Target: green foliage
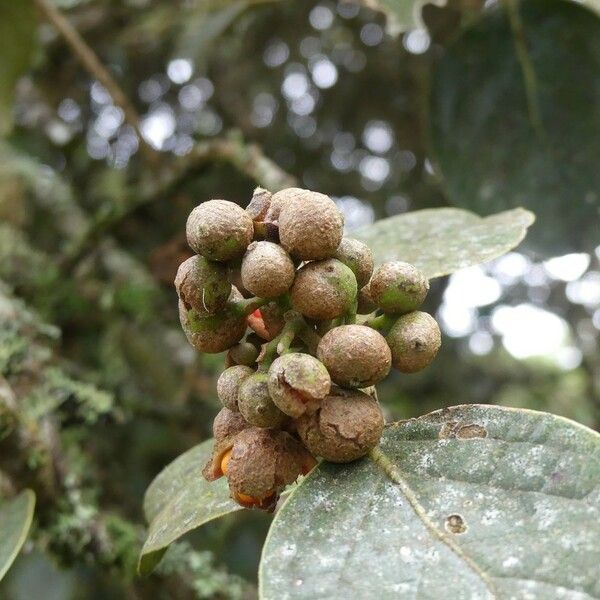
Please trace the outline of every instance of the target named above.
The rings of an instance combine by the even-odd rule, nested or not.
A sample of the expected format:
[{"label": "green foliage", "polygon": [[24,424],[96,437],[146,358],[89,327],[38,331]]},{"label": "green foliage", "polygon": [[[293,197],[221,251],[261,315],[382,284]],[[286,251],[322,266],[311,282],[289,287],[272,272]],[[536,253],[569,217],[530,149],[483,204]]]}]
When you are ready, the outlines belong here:
[{"label": "green foliage", "polygon": [[324,463],[296,489],[274,519],[263,553],[260,575],[261,599],[275,599],[285,588],[288,598],[310,598],[320,594],[329,598],[409,596],[467,598],[478,596],[516,597],[529,593],[538,598],[556,597],[561,589],[596,597],[600,592],[596,569],[600,557],[600,500],[597,487],[600,465],[600,435],[577,424],[548,414],[486,406],[462,406],[435,412],[418,419],[389,425],[379,450],[360,462],[343,466]]},{"label": "green foliage", "polygon": [[29,0],[15,2],[11,0],[0,0],[0,135],[5,135],[12,129],[12,117],[15,86],[18,80],[30,66],[33,57],[36,28],[36,20],[33,2]]},{"label": "green foliage", "polygon": [[511,0],[486,13],[453,44],[435,69],[431,106],[433,145],[444,179],[444,185],[453,204],[486,214],[517,206],[529,207],[540,217],[527,242],[545,254],[592,249],[597,243],[600,178],[597,162],[600,151],[600,106],[597,95],[598,69],[600,62],[600,19],[576,3],[559,0],[514,3],[514,14],[506,10],[513,5]]},{"label": "green foliage", "polygon": [[446,275],[465,267],[482,263],[504,254],[519,244],[525,236],[528,227],[535,219],[530,212],[520,209],[505,212],[483,219],[467,211],[449,208],[418,211],[381,220],[366,228],[354,232],[353,236],[368,244],[373,251],[376,263],[381,263],[390,260],[402,260],[414,265],[430,278]]},{"label": "green foliage", "polygon": [[22,546],[25,542],[32,522],[35,504],[35,494],[30,490],[26,490],[14,498],[0,502],[0,580],[1,580],[17,556]]},{"label": "green foliage", "polygon": [[145,494],[144,511],[147,520],[150,524],[149,532],[140,557],[139,572],[144,575],[150,573],[159,562],[168,546],[184,534],[210,521],[242,508],[230,499],[227,484],[224,479],[209,483],[201,475],[201,469],[211,456],[213,441],[208,440],[186,452],[165,468],[156,478]]}]

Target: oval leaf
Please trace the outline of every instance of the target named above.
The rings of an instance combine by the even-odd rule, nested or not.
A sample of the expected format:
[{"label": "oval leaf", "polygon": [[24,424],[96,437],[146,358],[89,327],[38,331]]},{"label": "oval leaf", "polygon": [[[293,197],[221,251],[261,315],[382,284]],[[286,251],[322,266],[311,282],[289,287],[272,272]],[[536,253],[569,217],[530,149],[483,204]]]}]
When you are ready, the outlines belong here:
[{"label": "oval leaf", "polygon": [[600,20],[590,11],[575,2],[548,0],[544,2],[515,2],[517,25],[512,24],[504,2],[487,12],[451,46],[435,70],[432,92],[432,139],[434,152],[443,176],[443,183],[452,204],[486,214],[518,206],[529,208],[538,215],[539,221],[528,236],[528,244],[535,250],[550,254],[592,249],[597,245],[600,215],[600,171],[596,165],[600,152],[600,105],[597,88],[600,59]]},{"label": "oval leaf", "polygon": [[35,493],[30,490],[25,490],[17,496],[0,504],[0,580],[2,579],[16,558],[27,537],[32,522],[35,504]]},{"label": "oval leaf", "polygon": [[504,254],[518,245],[524,238],[528,227],[532,224],[535,218],[533,214],[523,209],[515,209],[484,218],[462,209],[450,208],[440,208],[416,211],[381,220],[368,227],[352,233],[352,237],[362,240],[372,248],[377,263],[392,260],[402,260],[415,265],[431,278],[449,274],[462,268],[488,261]]},{"label": "oval leaf", "polygon": [[546,413],[473,404],[441,410],[417,419],[393,424],[386,429],[381,446],[368,458],[349,465],[322,464],[294,491],[275,518],[263,551],[260,572],[261,599],[266,600],[325,598],[573,598],[588,599],[600,597],[600,543],[600,435],[578,424]]},{"label": "oval leaf", "polygon": [[208,440],[181,455],[160,473],[147,490],[144,501],[144,512],[150,525],[148,535],[141,553],[138,568],[139,574],[144,575],[150,573],[158,563],[170,544],[190,531],[210,521],[241,509],[241,507],[230,499],[228,487],[225,478],[209,483],[203,477],[201,471],[211,455],[214,440]]}]

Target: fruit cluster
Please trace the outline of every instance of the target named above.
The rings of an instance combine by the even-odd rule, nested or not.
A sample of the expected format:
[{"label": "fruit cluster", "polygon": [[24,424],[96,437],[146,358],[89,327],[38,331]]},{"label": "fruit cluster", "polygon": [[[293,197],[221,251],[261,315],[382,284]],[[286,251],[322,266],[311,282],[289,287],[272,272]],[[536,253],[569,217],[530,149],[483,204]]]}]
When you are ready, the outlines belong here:
[{"label": "fruit cluster", "polygon": [[421,370],[433,360],[442,342],[436,321],[428,314],[418,310],[428,293],[429,281],[413,266],[404,262],[387,262],[374,271],[372,250],[358,240],[343,237],[344,218],[335,203],[326,195],[293,187],[273,194],[258,187],[246,210],[226,200],[210,200],[196,207],[187,219],[187,241],[196,254],[181,264],[175,281],[182,327],[191,344],[201,352],[214,353],[228,351],[225,369],[218,380],[217,391],[223,407],[213,423],[215,442],[213,456],[202,473],[210,481],[226,475],[232,498],[244,506],[272,510],[283,488],[314,467],[317,456],[332,462],[350,462],[365,455],[378,444],[384,428],[384,418],[373,387],[394,367],[405,374]]}]

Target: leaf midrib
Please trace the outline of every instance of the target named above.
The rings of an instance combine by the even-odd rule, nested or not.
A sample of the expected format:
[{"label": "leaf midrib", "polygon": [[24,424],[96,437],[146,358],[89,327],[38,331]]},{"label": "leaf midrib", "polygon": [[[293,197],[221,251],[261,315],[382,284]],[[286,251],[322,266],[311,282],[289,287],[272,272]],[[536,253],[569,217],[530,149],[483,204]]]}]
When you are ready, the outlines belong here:
[{"label": "leaf midrib", "polygon": [[402,493],[418,518],[423,524],[430,534],[448,547],[481,581],[488,590],[493,598],[497,598],[496,588],[491,578],[482,567],[457,544],[428,518],[425,509],[420,503],[417,496],[399,470],[393,463],[389,456],[378,446],[368,455],[372,462],[385,473],[391,481],[399,486]]}]

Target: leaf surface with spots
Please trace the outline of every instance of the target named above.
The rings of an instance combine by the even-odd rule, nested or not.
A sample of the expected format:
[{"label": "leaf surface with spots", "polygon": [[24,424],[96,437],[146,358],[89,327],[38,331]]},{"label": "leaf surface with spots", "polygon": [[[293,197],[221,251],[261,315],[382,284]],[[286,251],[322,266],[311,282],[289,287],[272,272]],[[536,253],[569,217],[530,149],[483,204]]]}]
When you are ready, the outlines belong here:
[{"label": "leaf surface with spots", "polygon": [[260,572],[261,600],[277,600],[369,598],[447,598],[470,600],[474,598],[573,598],[588,600],[599,597],[600,531],[600,435],[569,420],[544,413],[493,406],[474,405],[455,407],[387,427],[380,447],[370,457],[348,465],[320,464],[294,492],[276,515],[263,550]]},{"label": "leaf surface with spots", "polygon": [[533,213],[522,209],[516,209],[483,218],[465,210],[453,208],[439,208],[416,211],[377,221],[372,225],[352,233],[352,237],[359,239],[368,244],[372,249],[377,263],[393,260],[401,260],[413,264],[431,278],[449,274],[463,268],[485,262],[502,255],[514,248],[522,241],[534,219]]}]

